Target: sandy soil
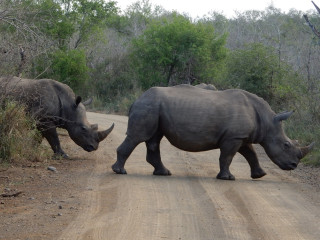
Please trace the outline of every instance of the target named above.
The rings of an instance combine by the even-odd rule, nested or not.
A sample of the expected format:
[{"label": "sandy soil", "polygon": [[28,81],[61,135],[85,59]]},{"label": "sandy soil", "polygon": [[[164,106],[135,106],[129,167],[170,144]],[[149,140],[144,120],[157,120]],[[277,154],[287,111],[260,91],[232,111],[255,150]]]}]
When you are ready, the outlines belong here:
[{"label": "sandy soil", "polygon": [[[116,149],[124,138],[128,119],[122,116],[88,113],[89,121],[105,129],[114,121],[115,129],[94,153],[86,153],[66,136],[60,136],[65,150],[71,156],[70,160],[49,161],[38,163],[25,163],[9,166],[0,170],[0,193],[12,194],[22,191],[17,197],[0,197],[0,239],[12,240],[57,239],[63,240],[76,239],[99,239],[103,240],[144,239],[194,239],[208,240],[213,239],[320,239],[320,204],[319,169],[299,166],[297,170],[290,172],[282,171],[268,159],[261,148],[257,146],[262,166],[268,175],[259,180],[251,180],[249,166],[240,155],[236,156],[231,166],[231,170],[236,177],[236,181],[225,181],[214,179],[219,169],[218,159],[219,150],[197,153],[183,152],[170,145],[166,139],[162,140],[161,148],[163,162],[174,175],[167,177],[152,175],[153,168],[145,160],[146,150],[143,143],[138,146],[127,161],[126,168],[128,175],[115,175],[110,168],[116,158]],[[46,169],[52,165],[57,169],[56,173]]]}]

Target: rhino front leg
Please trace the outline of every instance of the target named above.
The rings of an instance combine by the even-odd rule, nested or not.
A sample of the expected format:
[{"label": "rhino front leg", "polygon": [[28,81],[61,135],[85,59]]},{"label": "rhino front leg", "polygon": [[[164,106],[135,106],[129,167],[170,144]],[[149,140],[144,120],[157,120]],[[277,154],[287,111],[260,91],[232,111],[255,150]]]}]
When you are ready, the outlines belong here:
[{"label": "rhino front leg", "polygon": [[147,162],[151,164],[155,169],[153,173],[155,175],[162,175],[166,176],[171,175],[171,173],[163,164],[161,160],[160,149],[160,142],[163,136],[163,135],[160,134],[158,132],[153,138],[147,141],[146,140],[147,153],[147,157],[146,155]]},{"label": "rhino front leg", "polygon": [[127,174],[127,173],[124,167],[126,161],[132,152],[139,143],[137,143],[133,142],[130,138],[126,137],[124,141],[117,149],[117,161],[112,165],[112,169],[115,173],[120,174]]},{"label": "rhino front leg", "polygon": [[43,131],[42,132],[43,137],[46,138],[52,149],[54,153],[54,158],[58,158],[62,157],[66,159],[70,157],[61,149],[60,143],[57,132],[55,127],[51,127],[53,128],[49,128]]},{"label": "rhino front leg", "polygon": [[235,179],[234,175],[230,172],[229,168],[233,158],[236,153],[239,149],[243,141],[239,140],[230,140],[232,141],[227,141],[222,144],[220,148],[220,158],[219,156],[220,171],[217,176],[217,179],[228,180],[235,180]]},{"label": "rhino front leg", "polygon": [[253,144],[248,144],[244,146],[243,146],[239,149],[239,153],[245,157],[250,166],[251,170],[251,176],[253,179],[260,178],[266,175],[265,171],[260,167],[259,161],[257,157],[256,153],[252,145]]}]

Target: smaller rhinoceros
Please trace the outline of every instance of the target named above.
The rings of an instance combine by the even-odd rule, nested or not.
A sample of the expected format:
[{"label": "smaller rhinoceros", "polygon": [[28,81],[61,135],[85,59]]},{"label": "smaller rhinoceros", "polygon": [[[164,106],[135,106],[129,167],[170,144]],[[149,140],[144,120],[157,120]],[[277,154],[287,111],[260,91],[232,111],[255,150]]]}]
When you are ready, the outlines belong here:
[{"label": "smaller rhinoceros", "polygon": [[211,90],[217,90],[217,89],[214,85],[210,84],[201,83],[194,86],[197,87],[204,89]]},{"label": "smaller rhinoceros", "polygon": [[36,119],[38,129],[44,138],[46,138],[54,152],[54,156],[57,157],[61,156],[67,159],[68,155],[62,150],[56,129],[57,127],[66,129],[74,142],[85,150],[89,152],[97,149],[100,141],[106,138],[113,128],[114,124],[108,129],[104,131],[98,131],[98,125],[96,124],[90,125],[86,116],[86,110],[84,105],[81,101],[81,97],[76,97],[71,88],[67,85],[54,80],[48,79],[32,80],[34,79],[23,79],[16,77],[10,78],[0,78],[0,97],[12,98],[14,100],[25,104],[30,115]]},{"label": "smaller rhinoceros", "polygon": [[117,149],[117,160],[112,167],[113,171],[120,174],[127,174],[124,166],[127,159],[136,146],[142,142],[146,142],[147,152],[147,160],[155,169],[153,173],[157,175],[171,175],[170,171],[163,165],[160,155],[160,142],[164,135],[171,144],[180,149],[192,152],[205,151],[219,148],[221,153],[219,159],[220,171],[216,178],[228,180],[235,180],[229,169],[232,159],[237,152],[243,155],[250,165],[252,178],[262,178],[266,173],[260,166],[257,156],[252,145],[254,142],[262,145],[270,159],[283,170],[291,170],[296,168],[299,162],[311,149],[313,144],[306,147],[298,147],[295,142],[289,139],[283,131],[281,122],[289,117],[293,112],[284,112],[276,115],[271,109],[268,103],[258,96],[242,90],[210,91],[188,85],[181,85],[173,87],[155,87],[150,89],[134,102],[129,112],[127,135],[124,141]]}]

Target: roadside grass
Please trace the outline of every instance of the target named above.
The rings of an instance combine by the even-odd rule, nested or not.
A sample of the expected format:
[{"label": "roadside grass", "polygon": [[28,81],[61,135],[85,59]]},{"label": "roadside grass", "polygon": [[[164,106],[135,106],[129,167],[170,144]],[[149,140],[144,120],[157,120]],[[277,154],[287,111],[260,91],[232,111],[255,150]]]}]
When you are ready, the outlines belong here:
[{"label": "roadside grass", "polygon": [[298,118],[300,117],[293,117],[295,116],[291,117],[293,118],[286,121],[285,128],[286,132],[291,139],[295,139],[299,141],[300,146],[305,146],[315,141],[315,145],[312,150],[306,157],[302,159],[302,162],[307,165],[315,166],[316,167],[320,167],[320,150],[319,146],[320,142],[320,124],[315,121],[304,119]]},{"label": "roadside grass", "polygon": [[36,161],[41,161],[48,157],[48,151],[47,147],[40,144],[42,139],[40,132],[36,128],[36,124],[35,120],[31,118],[26,114],[25,107],[18,103],[4,98],[0,100],[1,107],[0,108],[0,164],[5,165],[12,162],[17,162],[21,159],[35,162]]},{"label": "roadside grass", "polygon": [[129,110],[134,101],[142,94],[142,90],[140,89],[135,89],[135,91],[129,92],[123,96],[120,95],[120,94],[112,98],[108,99],[104,99],[100,97],[95,96],[92,103],[87,109],[88,111],[92,110],[93,111],[108,113],[122,115],[128,116]]}]

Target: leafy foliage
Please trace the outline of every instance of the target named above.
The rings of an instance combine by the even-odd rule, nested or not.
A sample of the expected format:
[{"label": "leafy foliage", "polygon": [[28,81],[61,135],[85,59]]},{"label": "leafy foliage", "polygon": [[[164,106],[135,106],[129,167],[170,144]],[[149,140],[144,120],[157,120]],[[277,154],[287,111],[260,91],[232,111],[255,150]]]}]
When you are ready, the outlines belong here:
[{"label": "leafy foliage", "polygon": [[[34,71],[36,75],[40,74],[42,78],[51,78],[69,85],[72,89],[80,91],[85,85],[89,77],[89,69],[87,65],[86,56],[85,52],[82,50],[73,49],[75,50],[67,50],[63,51],[61,50],[57,50],[48,56],[39,56],[35,62]],[[49,69],[47,66],[49,62]]]},{"label": "leafy foliage", "polygon": [[86,56],[84,51],[78,50],[74,50],[64,51],[58,50],[53,54],[52,59],[52,78],[65,83],[74,89],[78,89],[82,87],[88,78],[88,68],[86,64]]},{"label": "leafy foliage", "polygon": [[192,23],[187,17],[174,13],[169,17],[165,17],[152,21],[142,35],[133,40],[132,56],[134,65],[137,69],[141,84],[144,89],[157,85],[167,86],[182,83],[192,83],[196,81],[206,81],[214,77],[219,65],[225,57],[225,49],[224,47],[225,37],[217,38],[211,25],[199,23]]},{"label": "leafy foliage", "polygon": [[227,79],[232,85],[256,94],[268,100],[271,98],[274,81],[279,82],[278,65],[276,55],[264,46],[260,44],[252,44],[247,46],[243,49],[236,50],[230,53],[228,57],[228,61],[227,65],[228,71]]},{"label": "leafy foliage", "polygon": [[42,0],[38,1],[32,0],[28,0],[29,4],[39,12],[35,16],[35,21],[38,27],[47,35],[57,40],[59,48],[65,49],[70,47],[70,41],[74,42],[72,47],[77,48],[82,43],[87,40],[89,36],[97,31],[106,24],[107,20],[117,13],[118,10],[113,1],[106,2],[102,0]]},{"label": "leafy foliage", "polygon": [[256,94],[271,103],[277,110],[290,101],[293,101],[296,96],[296,87],[294,84],[299,82],[298,77],[294,71],[285,63],[279,60],[275,50],[271,47],[267,47],[261,44],[256,43],[254,44],[249,44],[243,49],[234,50],[228,54],[227,67],[226,84],[229,86],[243,89]]}]

